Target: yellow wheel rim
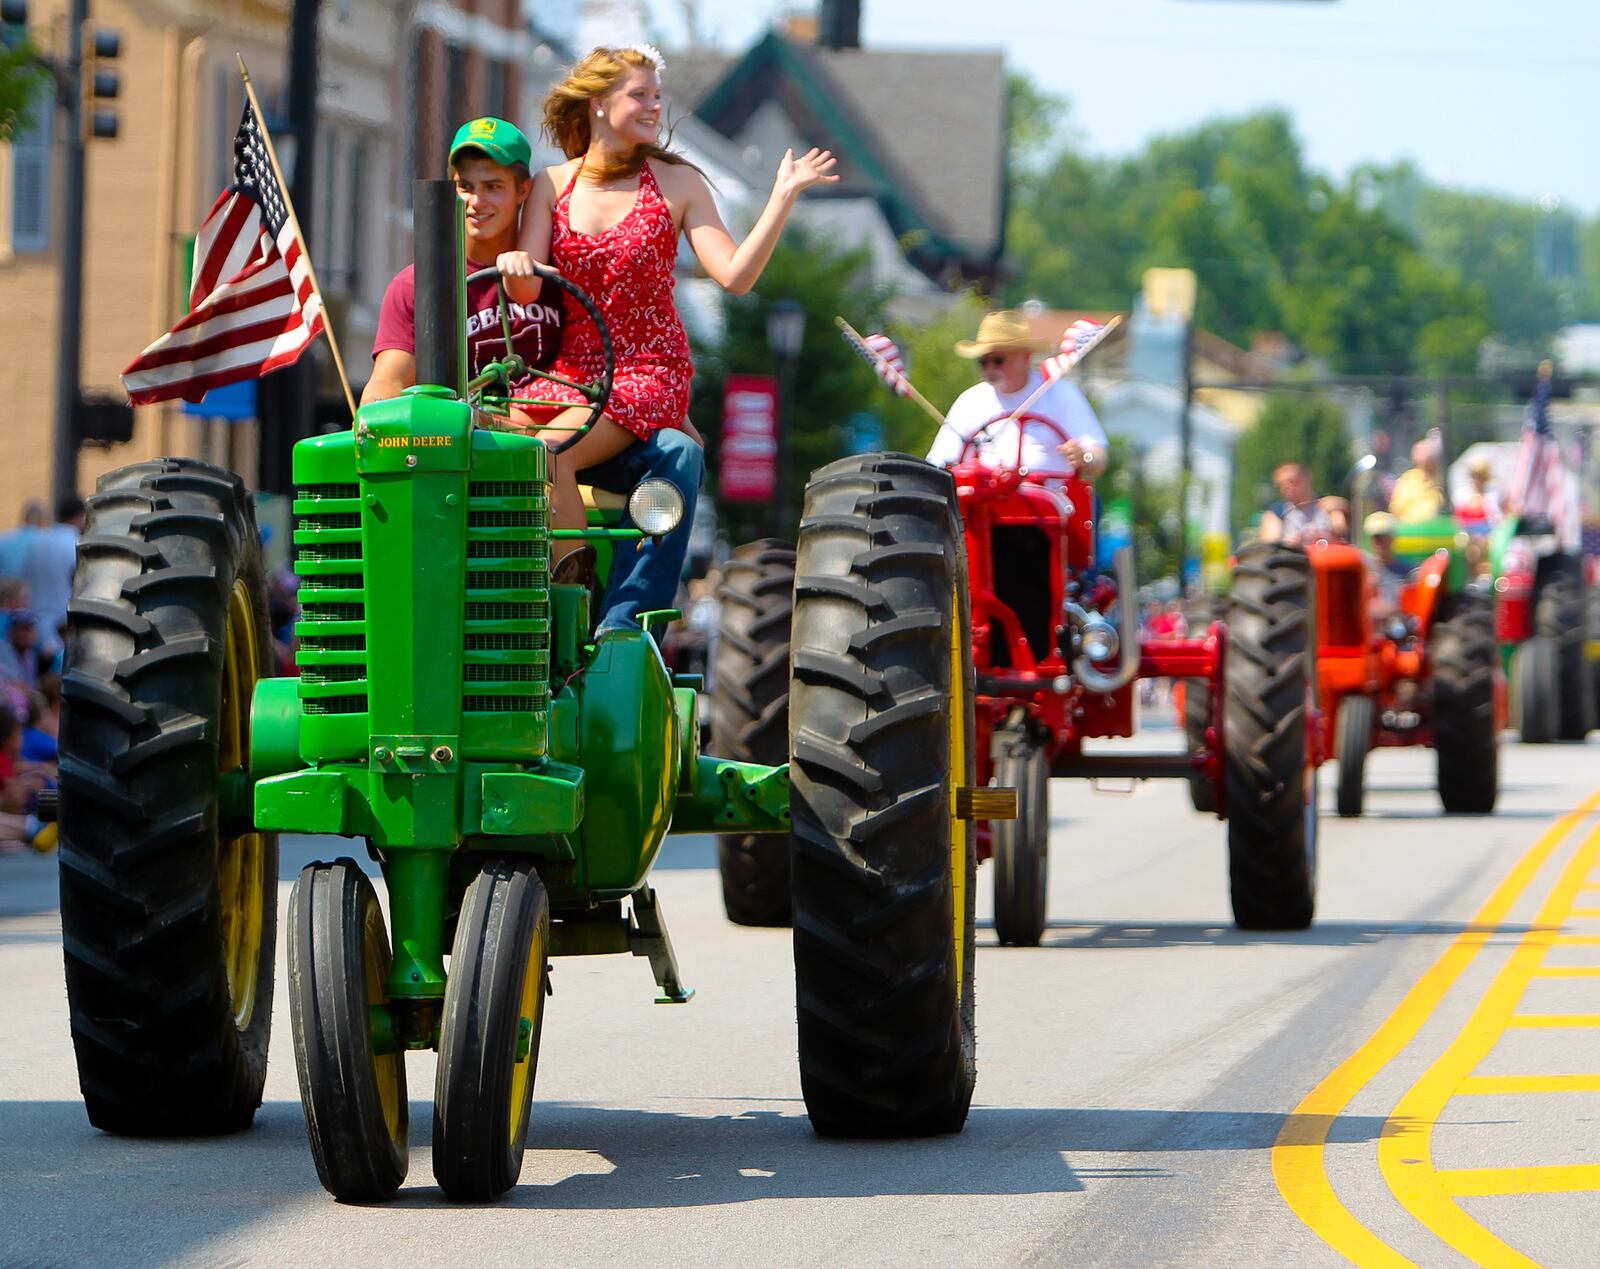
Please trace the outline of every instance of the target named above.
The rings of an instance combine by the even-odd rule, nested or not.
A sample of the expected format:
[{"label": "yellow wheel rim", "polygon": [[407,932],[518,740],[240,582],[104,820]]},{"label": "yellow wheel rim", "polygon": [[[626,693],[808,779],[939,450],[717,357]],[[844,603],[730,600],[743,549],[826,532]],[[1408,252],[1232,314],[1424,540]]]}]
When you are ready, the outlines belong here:
[{"label": "yellow wheel rim", "polygon": [[[236,1027],[242,1032],[250,1026],[255,1008],[262,942],[266,879],[264,875],[265,845],[263,835],[254,832],[218,840],[218,871],[223,950],[230,997]],[[259,672],[261,651],[249,588],[242,579],[236,581],[229,599],[219,723],[219,770],[224,773],[244,767],[247,763],[249,711]]]},{"label": "yellow wheel rim", "polygon": [[957,996],[960,1000],[964,987],[966,931],[965,925],[967,877],[968,821],[958,814],[958,792],[967,780],[967,741],[966,730],[967,708],[965,673],[967,658],[963,655],[962,636],[962,608],[959,594],[953,590],[952,603],[949,711],[950,742],[949,746],[951,847],[951,880]]},{"label": "yellow wheel rim", "polygon": [[[531,938],[518,1013],[518,1057],[512,1071],[510,1103],[508,1110],[508,1140],[514,1146],[525,1138],[530,1101],[529,1086],[534,1074],[535,1056],[532,1046],[536,1041],[543,1000],[542,990],[547,938],[545,925],[541,924]],[[523,1051],[523,1033],[528,1036],[527,1051]]]},{"label": "yellow wheel rim", "polygon": [[[365,998],[369,1008],[387,1004],[386,981],[390,960],[390,951],[381,912],[376,901],[368,900],[363,923],[363,973],[366,991]],[[400,1066],[404,1052],[396,1051],[373,1056],[373,1069],[382,1114],[391,1141],[398,1139],[400,1131],[401,1110]],[[369,1027],[367,1033],[369,1045],[371,1032]]]}]

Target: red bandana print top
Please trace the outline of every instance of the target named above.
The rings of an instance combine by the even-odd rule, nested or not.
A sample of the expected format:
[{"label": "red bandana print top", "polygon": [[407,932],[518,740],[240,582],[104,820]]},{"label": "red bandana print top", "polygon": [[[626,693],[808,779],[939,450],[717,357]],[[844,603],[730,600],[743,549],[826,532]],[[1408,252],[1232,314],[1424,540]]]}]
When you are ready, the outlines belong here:
[{"label": "red bandana print top", "polygon": [[[687,414],[693,370],[688,339],[673,302],[678,232],[648,161],[642,167],[635,205],[621,221],[595,236],[573,230],[569,218],[571,195],[582,166],[554,205],[551,266],[584,290],[602,311],[612,336],[615,359],[613,385],[605,415],[644,440],[656,429],[678,427]],[[583,307],[571,296],[564,296],[565,315],[560,353],[551,371],[578,382],[595,382],[604,368],[598,329]],[[537,388],[541,398],[585,404],[578,392],[547,381]]]}]

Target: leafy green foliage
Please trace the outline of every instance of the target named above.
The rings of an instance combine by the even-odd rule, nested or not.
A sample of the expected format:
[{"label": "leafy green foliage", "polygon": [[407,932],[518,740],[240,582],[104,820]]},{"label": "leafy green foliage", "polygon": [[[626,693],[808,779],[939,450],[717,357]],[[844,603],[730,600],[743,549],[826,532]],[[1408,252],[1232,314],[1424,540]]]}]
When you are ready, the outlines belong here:
[{"label": "leafy green foliage", "polygon": [[1352,457],[1340,410],[1332,402],[1309,393],[1281,392],[1270,397],[1257,421],[1241,435],[1235,447],[1231,515],[1234,531],[1238,532],[1277,497],[1271,479],[1273,470],[1284,461],[1301,461],[1309,469],[1314,489],[1321,495],[1343,495]]},{"label": "leafy green foliage", "polygon": [[[1142,584],[1179,576],[1179,519],[1180,491],[1176,482],[1151,480],[1131,445],[1125,437],[1110,437],[1106,471],[1097,485],[1101,500],[1125,496],[1131,503],[1136,576]],[[1191,554],[1198,544],[1189,542]]]},{"label": "leafy green foliage", "polygon": [[49,97],[42,91],[49,80],[37,62],[38,53],[26,40],[13,44],[9,42],[0,45],[0,141],[9,141],[18,129],[26,126],[39,109],[49,109]]}]

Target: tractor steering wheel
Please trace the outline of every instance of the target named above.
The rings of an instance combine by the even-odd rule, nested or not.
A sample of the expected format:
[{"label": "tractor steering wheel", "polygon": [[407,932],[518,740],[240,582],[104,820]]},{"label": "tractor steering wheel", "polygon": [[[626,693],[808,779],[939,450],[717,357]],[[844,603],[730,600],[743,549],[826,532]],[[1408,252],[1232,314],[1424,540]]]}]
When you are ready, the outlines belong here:
[{"label": "tractor steering wheel", "polygon": [[[602,416],[611,392],[615,367],[615,355],[609,328],[598,306],[586,292],[551,267],[535,264],[535,273],[542,281],[553,284],[577,300],[595,323],[600,339],[604,371],[593,384],[582,384],[525,364],[513,347],[508,294],[498,268],[493,266],[476,271],[466,278],[466,284],[492,279],[497,283],[499,313],[505,349],[503,365],[509,370],[522,369],[534,376],[574,389],[590,402],[590,412],[583,424],[571,432],[569,442],[585,434]],[[571,406],[569,402],[524,401],[507,397],[506,403]]]},{"label": "tractor steering wheel", "polygon": [[[1023,450],[1028,426],[1037,422],[1065,443],[1073,439],[1059,423],[1045,416],[1031,413],[1025,413],[1015,418],[1017,429],[1017,455],[1012,469],[1023,472]],[[964,439],[955,466],[967,460],[969,453],[976,457],[980,440],[991,430],[1013,419],[1012,415],[1008,413],[995,417]],[[1045,473],[1052,476],[1057,473]]]}]

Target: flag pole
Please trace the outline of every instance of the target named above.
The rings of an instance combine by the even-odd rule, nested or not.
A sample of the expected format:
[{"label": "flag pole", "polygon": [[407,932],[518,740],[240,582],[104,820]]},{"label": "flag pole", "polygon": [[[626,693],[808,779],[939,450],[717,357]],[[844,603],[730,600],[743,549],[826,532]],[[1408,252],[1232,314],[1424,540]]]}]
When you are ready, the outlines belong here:
[{"label": "flag pole", "polygon": [[[946,416],[930,403],[910,382],[909,377],[902,373],[900,377],[905,384],[911,399],[924,409],[941,426],[947,422]],[[855,339],[861,346],[866,347],[864,338],[841,316],[836,316],[835,321],[837,326]]]},{"label": "flag pole", "polygon": [[[242,56],[236,54],[242,79],[254,114],[260,127],[268,157],[283,195],[289,218],[306,267],[309,280],[320,301],[322,298],[308,246],[303,237],[289,194],[289,188],[280,169],[264,114],[256,97],[251,79]],[[323,331],[327,337],[346,400],[353,422],[356,412],[356,405],[330,317],[324,303],[322,314]]]},{"label": "flag pole", "polygon": [[[1064,374],[1054,379],[1047,376],[1039,387],[1011,413],[1007,421],[1014,422],[1028,411],[1051,386],[1065,376]],[[1122,314],[1116,314],[1103,326],[1096,340],[1096,346],[1107,337],[1122,321]],[[1075,363],[1072,369],[1077,369]]]}]

